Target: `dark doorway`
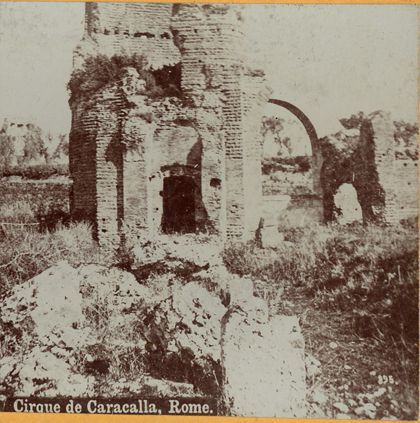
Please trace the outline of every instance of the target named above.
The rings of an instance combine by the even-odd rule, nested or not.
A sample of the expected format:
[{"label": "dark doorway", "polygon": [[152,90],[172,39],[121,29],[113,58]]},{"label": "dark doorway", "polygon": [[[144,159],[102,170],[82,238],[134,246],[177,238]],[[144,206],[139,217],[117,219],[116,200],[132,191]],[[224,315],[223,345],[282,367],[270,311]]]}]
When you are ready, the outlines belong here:
[{"label": "dark doorway", "polygon": [[193,177],[181,176],[172,176],[164,179],[163,194],[163,206],[162,229],[164,233],[186,233],[195,232],[196,228],[195,213],[195,191],[196,189]]}]

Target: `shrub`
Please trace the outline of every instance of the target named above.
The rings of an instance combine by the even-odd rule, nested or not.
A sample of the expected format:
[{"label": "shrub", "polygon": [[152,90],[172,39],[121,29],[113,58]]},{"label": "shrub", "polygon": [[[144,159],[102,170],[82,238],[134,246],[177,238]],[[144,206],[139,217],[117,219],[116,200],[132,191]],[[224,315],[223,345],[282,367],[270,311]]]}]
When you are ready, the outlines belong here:
[{"label": "shrub", "polygon": [[42,231],[48,230],[51,231],[59,224],[65,224],[70,221],[69,210],[69,193],[70,185],[62,182],[55,182],[39,183],[36,181],[30,181],[23,183],[15,181],[0,181],[0,195],[2,199],[0,207],[0,237],[2,232],[2,223],[7,223],[7,226],[32,225],[34,229],[38,228]]},{"label": "shrub", "polygon": [[36,218],[38,225],[38,227],[41,232],[48,231],[52,231],[60,225],[66,225],[70,223],[71,219],[68,207],[64,207],[59,201],[51,202],[52,203],[43,204],[39,206],[36,212]]},{"label": "shrub", "polygon": [[0,176],[5,177],[17,176],[21,177],[25,179],[40,180],[49,178],[52,176],[68,176],[69,172],[68,165],[56,164],[51,165],[43,164],[38,165],[32,165],[8,166],[2,169]]},{"label": "shrub", "polygon": [[347,311],[353,314],[354,329],[362,336],[372,336],[402,338],[416,341],[418,334],[418,324],[417,320],[418,310],[418,254],[416,237],[405,229],[368,227],[364,229],[356,229],[352,235],[340,233],[328,241],[323,252],[317,257],[313,277],[308,285],[309,290],[316,297],[316,302],[321,308]]},{"label": "shrub", "polygon": [[0,221],[4,222],[27,223],[34,222],[35,218],[35,213],[33,207],[30,203],[24,199],[18,199],[13,202],[6,202],[0,206]]},{"label": "shrub", "polygon": [[295,157],[273,157],[268,159],[264,159],[262,166],[262,172],[265,176],[279,171],[283,172],[300,173],[308,172],[311,167],[311,158],[308,156],[297,156]]},{"label": "shrub", "polygon": [[13,161],[14,149],[12,138],[4,132],[0,132],[0,170],[5,168],[9,166],[12,162]]}]

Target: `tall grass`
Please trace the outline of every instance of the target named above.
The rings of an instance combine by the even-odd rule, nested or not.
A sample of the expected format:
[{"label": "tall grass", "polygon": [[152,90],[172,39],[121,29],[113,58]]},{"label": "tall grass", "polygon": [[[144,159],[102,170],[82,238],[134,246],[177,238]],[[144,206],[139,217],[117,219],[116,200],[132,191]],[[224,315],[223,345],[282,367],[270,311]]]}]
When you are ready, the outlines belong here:
[{"label": "tall grass", "polygon": [[29,202],[24,199],[18,199],[13,202],[6,202],[0,205],[0,220],[4,222],[26,223],[30,222],[34,222],[36,218],[36,214],[34,211],[33,207]]},{"label": "tall grass", "polygon": [[82,263],[100,262],[100,253],[97,243],[93,240],[91,226],[85,223],[71,223],[67,226],[59,225],[54,231],[38,232],[37,227],[0,225],[0,295],[16,284],[26,281],[45,270],[59,261],[66,260],[71,264],[76,266]]}]

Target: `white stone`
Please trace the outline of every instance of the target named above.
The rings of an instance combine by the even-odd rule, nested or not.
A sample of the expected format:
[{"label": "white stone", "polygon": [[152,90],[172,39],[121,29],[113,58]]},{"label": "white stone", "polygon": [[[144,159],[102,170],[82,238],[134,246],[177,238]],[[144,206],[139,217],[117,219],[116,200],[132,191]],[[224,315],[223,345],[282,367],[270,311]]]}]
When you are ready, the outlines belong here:
[{"label": "white stone", "polygon": [[313,355],[308,354],[305,359],[305,362],[307,374],[308,377],[314,377],[320,374],[321,374],[321,365],[320,361],[316,359]]},{"label": "white stone", "polygon": [[383,387],[380,388],[372,394],[376,398],[383,396],[386,392],[386,389]]},{"label": "white stone", "polygon": [[304,417],[306,413],[306,389],[304,355],[304,343],[299,327],[297,317],[277,316],[265,324],[247,321],[245,316],[238,312],[232,312],[228,318],[223,331],[222,346],[222,354],[225,373],[224,393],[226,402],[231,405],[231,413],[238,416],[279,417]]},{"label": "white stone", "polygon": [[284,241],[284,234],[281,232],[279,232],[277,227],[275,226],[269,226],[267,227],[263,227],[260,232],[261,240],[261,244],[262,248],[278,248]]},{"label": "white stone", "polygon": [[327,397],[325,393],[320,389],[316,389],[313,393],[312,395],[312,399],[315,403],[319,404],[323,404],[326,403],[328,398]]},{"label": "white stone", "polygon": [[341,402],[335,402],[333,405],[336,409],[343,413],[348,413],[349,411],[349,407],[345,404]]}]

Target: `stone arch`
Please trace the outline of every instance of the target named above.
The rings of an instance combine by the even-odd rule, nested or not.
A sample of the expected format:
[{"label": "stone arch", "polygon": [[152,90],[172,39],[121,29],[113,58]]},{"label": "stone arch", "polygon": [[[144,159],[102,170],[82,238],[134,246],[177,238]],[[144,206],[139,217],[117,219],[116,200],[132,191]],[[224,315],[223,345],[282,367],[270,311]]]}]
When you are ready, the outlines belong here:
[{"label": "stone arch", "polygon": [[270,103],[277,105],[286,109],[296,116],[300,121],[303,125],[307,133],[310,140],[311,144],[313,150],[317,148],[318,136],[315,128],[311,121],[308,117],[303,111],[293,104],[283,100],[274,99],[270,99],[269,102]]},{"label": "stone arch", "polygon": [[320,173],[322,165],[322,154],[316,129],[309,117],[299,108],[293,104],[284,100],[274,99],[270,99],[269,102],[285,109],[294,115],[302,124],[309,138],[311,144],[312,154],[313,189],[316,195],[322,196],[322,190],[320,178]]}]

